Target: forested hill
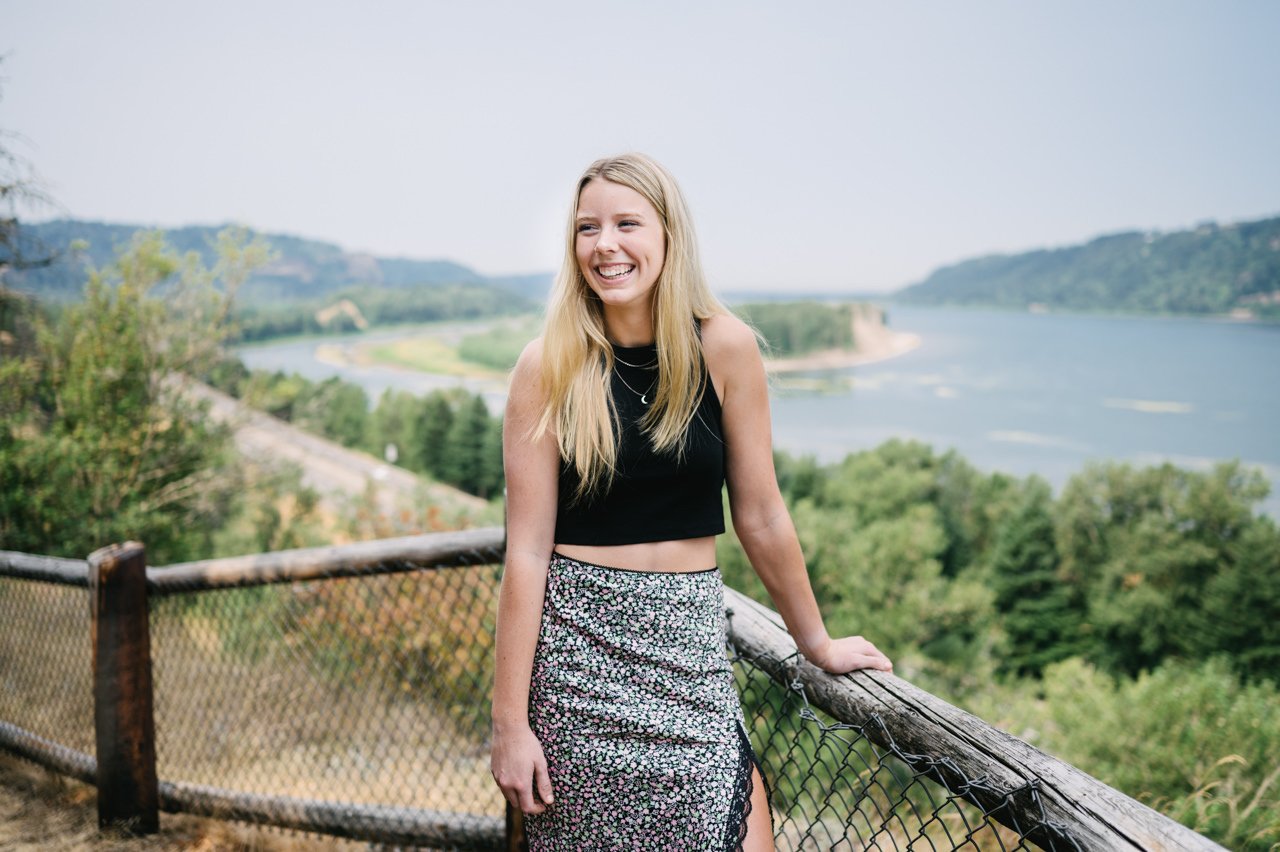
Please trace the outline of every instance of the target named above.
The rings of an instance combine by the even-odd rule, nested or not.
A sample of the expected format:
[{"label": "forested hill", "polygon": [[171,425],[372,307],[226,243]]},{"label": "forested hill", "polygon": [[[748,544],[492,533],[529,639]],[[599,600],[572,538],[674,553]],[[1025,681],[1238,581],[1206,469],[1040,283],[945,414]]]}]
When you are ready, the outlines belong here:
[{"label": "forested hill", "polygon": [[1193,230],[1165,233],[1132,232],[1103,236],[1082,245],[1017,254],[981,257],[937,270],[925,280],[896,293],[896,298],[912,304],[985,305],[1022,308],[1041,306],[1050,309],[1176,313],[1224,313],[1233,311],[1280,318],[1280,217],[1262,220],[1228,225],[1204,224]]},{"label": "forested hill", "polygon": [[[518,276],[486,277],[465,266],[450,261],[376,257],[372,255],[347,252],[336,244],[279,234],[262,234],[276,253],[276,260],[257,271],[240,294],[243,301],[265,303],[319,299],[358,286],[373,285],[395,288],[420,285],[471,284],[496,286],[538,300],[545,295],[551,280],[550,274]],[[36,245],[58,255],[49,267],[9,273],[8,286],[51,300],[76,299],[82,294],[88,267],[104,267],[114,259],[117,250],[127,245],[140,226],[65,219],[23,226],[23,237],[30,253]],[[180,252],[197,251],[207,266],[215,261],[214,241],[221,227],[189,226],[165,231],[167,243]]]}]

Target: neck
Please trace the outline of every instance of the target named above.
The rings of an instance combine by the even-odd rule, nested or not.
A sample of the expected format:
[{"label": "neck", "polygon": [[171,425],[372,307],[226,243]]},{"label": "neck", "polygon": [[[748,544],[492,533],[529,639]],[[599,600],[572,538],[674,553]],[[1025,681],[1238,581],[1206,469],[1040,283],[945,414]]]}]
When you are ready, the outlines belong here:
[{"label": "neck", "polygon": [[653,343],[655,339],[654,325],[651,311],[646,304],[643,310],[612,311],[606,306],[604,317],[605,331],[611,341],[621,346],[628,347],[642,346]]}]

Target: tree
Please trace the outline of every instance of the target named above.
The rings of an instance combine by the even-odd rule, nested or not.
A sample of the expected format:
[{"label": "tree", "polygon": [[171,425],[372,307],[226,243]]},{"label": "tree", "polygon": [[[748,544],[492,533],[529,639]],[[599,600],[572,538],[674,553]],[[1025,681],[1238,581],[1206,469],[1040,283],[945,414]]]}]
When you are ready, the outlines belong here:
[{"label": "tree", "polygon": [[36,172],[26,160],[13,152],[7,141],[14,138],[14,134],[0,129],[0,289],[3,289],[7,273],[11,270],[20,270],[48,266],[55,256],[38,241],[31,238],[20,228],[18,210],[22,207],[42,207],[51,203]]},{"label": "tree", "polygon": [[1111,671],[1131,674],[1151,669],[1170,656],[1193,656],[1206,652],[1200,614],[1207,593],[1220,575],[1238,570],[1252,529],[1258,522],[1252,507],[1266,496],[1268,486],[1262,475],[1233,462],[1217,464],[1210,472],[1185,471],[1168,464],[1140,469],[1114,463],[1091,466],[1070,480],[1058,502],[1056,530],[1063,577],[1080,588],[1086,597],[1090,659]]},{"label": "tree", "polygon": [[388,447],[394,447],[394,463],[411,470],[424,473],[419,455],[414,451],[412,446],[415,424],[421,402],[415,395],[405,391],[394,391],[389,388],[383,392],[370,420],[368,448],[375,456],[387,458]]},{"label": "tree", "polygon": [[158,234],[139,236],[109,269],[93,272],[82,303],[67,307],[55,321],[36,320],[36,350],[4,370],[22,373],[31,380],[22,384],[14,415],[0,429],[0,472],[6,487],[0,509],[0,547],[80,557],[104,544],[133,538],[146,542],[151,559],[160,562],[196,554],[229,510],[238,483],[228,431],[205,417],[205,406],[194,402],[182,391],[182,372],[196,372],[214,357],[227,330],[225,305],[239,281],[265,249],[226,238],[217,272],[204,268],[197,260],[172,254]]},{"label": "tree", "polygon": [[481,450],[479,489],[477,493],[480,497],[491,498],[501,493],[504,487],[504,476],[502,444],[503,420],[498,417],[490,417]]},{"label": "tree", "polygon": [[441,462],[440,479],[470,493],[479,494],[481,490],[483,451],[490,418],[482,396],[467,396],[455,413],[445,441],[446,453]]},{"label": "tree", "polygon": [[299,411],[295,411],[292,420],[296,425],[323,435],[346,446],[364,446],[369,420],[367,395],[361,387],[336,377],[331,377],[319,383],[308,386],[308,391]]},{"label": "tree", "polygon": [[1002,618],[1007,647],[1001,667],[1004,671],[1019,675],[1038,675],[1049,664],[1071,656],[1079,650],[1074,640],[1081,620],[1081,613],[1073,598],[1072,589],[1060,582],[1052,516],[1052,497],[1048,484],[1033,476],[1027,483],[1021,503],[1000,527],[992,561],[995,591],[995,605]]},{"label": "tree", "polygon": [[425,397],[421,403],[411,440],[412,451],[410,458],[416,460],[416,469],[438,478],[445,478],[444,472],[449,454],[449,443],[454,417],[453,409],[446,394],[436,390]]}]

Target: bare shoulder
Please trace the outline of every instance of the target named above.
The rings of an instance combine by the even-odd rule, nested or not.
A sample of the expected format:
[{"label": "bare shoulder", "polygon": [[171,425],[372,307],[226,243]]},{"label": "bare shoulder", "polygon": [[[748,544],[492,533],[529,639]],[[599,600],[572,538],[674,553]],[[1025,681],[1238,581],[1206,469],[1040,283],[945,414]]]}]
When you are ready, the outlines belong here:
[{"label": "bare shoulder", "polygon": [[748,325],[736,316],[724,312],[704,320],[702,324],[702,336],[704,351],[710,368],[714,371],[721,369],[727,370],[761,361],[756,335]]},{"label": "bare shoulder", "polygon": [[543,347],[543,336],[538,336],[525,345],[518,359],[512,375],[533,370],[535,374],[541,372],[541,363]]},{"label": "bare shoulder", "polygon": [[541,405],[543,399],[542,376],[542,361],[543,337],[538,337],[531,341],[524,347],[510,376],[508,392],[508,407],[509,411],[515,408]]},{"label": "bare shoulder", "polygon": [[543,337],[539,336],[531,341],[523,348],[510,377],[511,391],[533,387],[541,386],[542,369]]}]

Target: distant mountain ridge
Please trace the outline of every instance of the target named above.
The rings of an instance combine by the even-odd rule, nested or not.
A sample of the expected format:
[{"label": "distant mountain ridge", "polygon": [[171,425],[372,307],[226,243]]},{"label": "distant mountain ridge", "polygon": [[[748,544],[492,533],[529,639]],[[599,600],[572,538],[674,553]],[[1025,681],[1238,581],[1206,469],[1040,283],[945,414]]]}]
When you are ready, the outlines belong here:
[{"label": "distant mountain ridge", "polygon": [[[371,254],[349,252],[332,243],[292,235],[261,233],[278,255],[274,261],[256,272],[239,295],[245,303],[274,303],[320,299],[351,288],[372,285],[395,289],[426,285],[471,284],[495,287],[537,300],[544,298],[551,282],[551,273],[488,277],[453,261],[379,257]],[[118,249],[128,244],[136,232],[156,229],[134,225],[63,219],[21,226],[25,242],[57,252],[57,259],[48,267],[9,273],[8,286],[51,300],[76,299],[81,295],[89,268],[109,265]],[[209,265],[214,260],[212,246],[218,232],[227,226],[187,226],[164,230],[168,243],[180,252],[198,251]],[[71,251],[77,241],[86,246],[82,251]]]},{"label": "distant mountain ridge", "polygon": [[1224,225],[1206,223],[1190,230],[1165,233],[1128,232],[1102,236],[1078,246],[982,257],[938,269],[922,282],[898,291],[893,298],[906,303],[945,305],[982,305],[1019,308],[1204,314],[1233,313],[1242,316],[1280,316],[1280,216],[1261,220]]}]

